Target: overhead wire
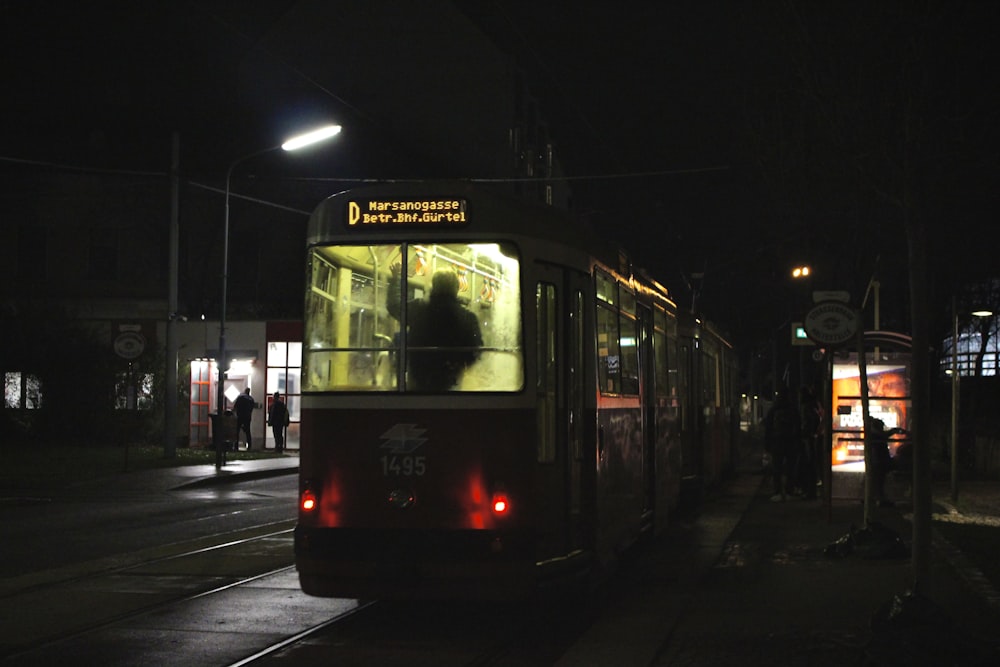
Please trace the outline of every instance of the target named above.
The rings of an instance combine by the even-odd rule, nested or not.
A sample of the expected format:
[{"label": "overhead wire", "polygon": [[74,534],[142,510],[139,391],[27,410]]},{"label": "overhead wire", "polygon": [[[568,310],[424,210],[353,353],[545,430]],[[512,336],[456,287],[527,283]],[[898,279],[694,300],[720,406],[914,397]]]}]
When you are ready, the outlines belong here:
[{"label": "overhead wire", "polygon": [[[455,180],[485,183],[494,183],[544,181],[586,181],[667,176],[723,171],[730,169],[728,165],[713,166],[599,174],[547,176],[501,177],[458,177],[448,180]],[[126,169],[116,169],[66,164],[47,161],[25,159],[7,156],[0,156],[0,162],[5,162],[50,168],[59,170],[86,173],[156,177],[166,177],[169,173],[162,171],[149,171]],[[280,180],[307,182],[340,182],[373,183],[415,181],[429,180],[425,178],[382,178],[360,177],[280,177]],[[196,184],[206,189],[224,191],[204,184]]]}]

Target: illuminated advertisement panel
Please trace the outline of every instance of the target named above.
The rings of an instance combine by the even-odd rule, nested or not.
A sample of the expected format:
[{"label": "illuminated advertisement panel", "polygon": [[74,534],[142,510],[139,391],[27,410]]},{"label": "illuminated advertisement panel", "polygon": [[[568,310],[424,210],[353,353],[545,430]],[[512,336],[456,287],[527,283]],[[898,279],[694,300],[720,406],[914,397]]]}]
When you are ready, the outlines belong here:
[{"label": "illuminated advertisement panel", "polygon": [[[863,416],[860,386],[859,369],[855,360],[848,363],[835,363],[833,367],[832,396],[832,465],[834,470],[864,470],[864,445]],[[911,403],[910,392],[909,359],[907,354],[904,360],[897,359],[892,363],[871,364],[867,366],[870,417],[884,421],[886,429],[898,428],[909,429],[908,418]],[[893,456],[905,440],[903,436],[897,435],[890,439],[890,451]]]}]

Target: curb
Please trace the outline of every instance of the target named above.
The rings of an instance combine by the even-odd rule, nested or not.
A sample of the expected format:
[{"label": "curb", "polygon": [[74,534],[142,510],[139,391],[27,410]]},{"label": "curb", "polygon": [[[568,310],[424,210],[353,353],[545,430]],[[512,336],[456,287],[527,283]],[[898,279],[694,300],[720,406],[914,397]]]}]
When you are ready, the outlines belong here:
[{"label": "curb", "polygon": [[214,476],[205,477],[171,487],[170,490],[182,490],[220,485],[242,481],[275,477],[291,474],[297,474],[299,469],[297,465],[293,467],[283,467],[268,469],[245,471],[231,471],[221,470],[216,472]]}]

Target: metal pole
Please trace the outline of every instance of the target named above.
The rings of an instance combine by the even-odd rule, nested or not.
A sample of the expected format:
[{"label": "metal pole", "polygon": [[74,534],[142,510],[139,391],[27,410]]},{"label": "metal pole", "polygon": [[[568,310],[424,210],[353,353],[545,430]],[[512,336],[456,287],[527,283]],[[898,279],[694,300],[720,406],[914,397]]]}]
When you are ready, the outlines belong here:
[{"label": "metal pole", "polygon": [[[221,428],[224,413],[225,397],[224,391],[225,375],[228,365],[226,350],[226,324],[228,269],[231,178],[234,168],[239,164],[253,157],[279,149],[292,151],[326,139],[340,133],[340,125],[332,125],[291,139],[282,144],[265,148],[243,156],[231,162],[227,169],[225,185],[225,210],[223,236],[223,245],[219,342],[217,402],[217,421],[216,428]],[[217,447],[222,447],[221,434],[212,434]],[[217,454],[217,468],[221,465]]]},{"label": "metal pole", "polygon": [[[224,386],[227,366],[226,343],[226,323],[229,240],[230,200],[230,188],[232,171],[239,161],[234,161],[228,166],[225,184],[225,204],[221,284],[221,296],[219,342],[217,401],[217,422],[216,427],[221,429],[225,403]],[[221,435],[214,439],[218,446],[222,446]]]},{"label": "metal pole", "polygon": [[953,328],[951,366],[952,375],[951,418],[951,464],[950,468],[951,476],[951,499],[953,503],[957,502],[959,493],[958,482],[958,418],[960,406],[959,390],[960,386],[958,363],[958,350],[959,336],[958,315],[955,296],[952,300],[953,316]]},{"label": "metal pole", "polygon": [[164,421],[164,457],[169,459],[176,457],[177,407],[177,364],[178,346],[177,335],[179,216],[179,133],[173,132],[172,139],[170,183],[170,200],[169,249],[168,312],[166,339],[166,361],[164,393],[165,406]]},{"label": "metal pole", "polygon": [[[874,488],[872,483],[873,467],[870,409],[867,369],[867,361],[866,348],[863,324],[857,328],[857,348],[860,396],[862,405],[864,460],[865,464],[863,500],[863,528],[868,528],[870,524]],[[863,323],[862,312],[859,311],[857,321]]]},{"label": "metal pole", "polygon": [[[221,430],[225,411],[225,375],[228,368],[228,362],[226,344],[226,326],[228,279],[229,241],[231,177],[236,166],[249,158],[281,148],[280,145],[254,152],[232,161],[227,168],[225,184],[225,206],[223,240],[219,342],[217,402],[217,422],[214,427]],[[224,433],[213,434],[213,440],[217,448],[222,448],[224,444],[222,440]],[[216,455],[216,466],[221,467],[220,456]]]},{"label": "metal pole", "polygon": [[833,363],[833,351],[828,349],[824,351],[824,367],[825,375],[823,385],[824,420],[823,431],[823,438],[824,446],[822,452],[824,458],[823,471],[823,497],[826,509],[826,517],[828,523],[832,522],[832,489],[833,479],[832,462],[833,440],[833,414],[832,395]]}]

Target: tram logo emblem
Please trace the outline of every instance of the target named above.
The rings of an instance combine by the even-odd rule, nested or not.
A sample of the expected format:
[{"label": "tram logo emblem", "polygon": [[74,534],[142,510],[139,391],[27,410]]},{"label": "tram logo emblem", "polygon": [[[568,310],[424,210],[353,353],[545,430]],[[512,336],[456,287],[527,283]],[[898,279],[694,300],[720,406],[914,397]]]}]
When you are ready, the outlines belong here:
[{"label": "tram logo emblem", "polygon": [[423,437],[427,430],[419,427],[415,424],[396,424],[380,436],[383,442],[380,447],[394,454],[401,455],[410,454],[426,442],[427,438]]}]

